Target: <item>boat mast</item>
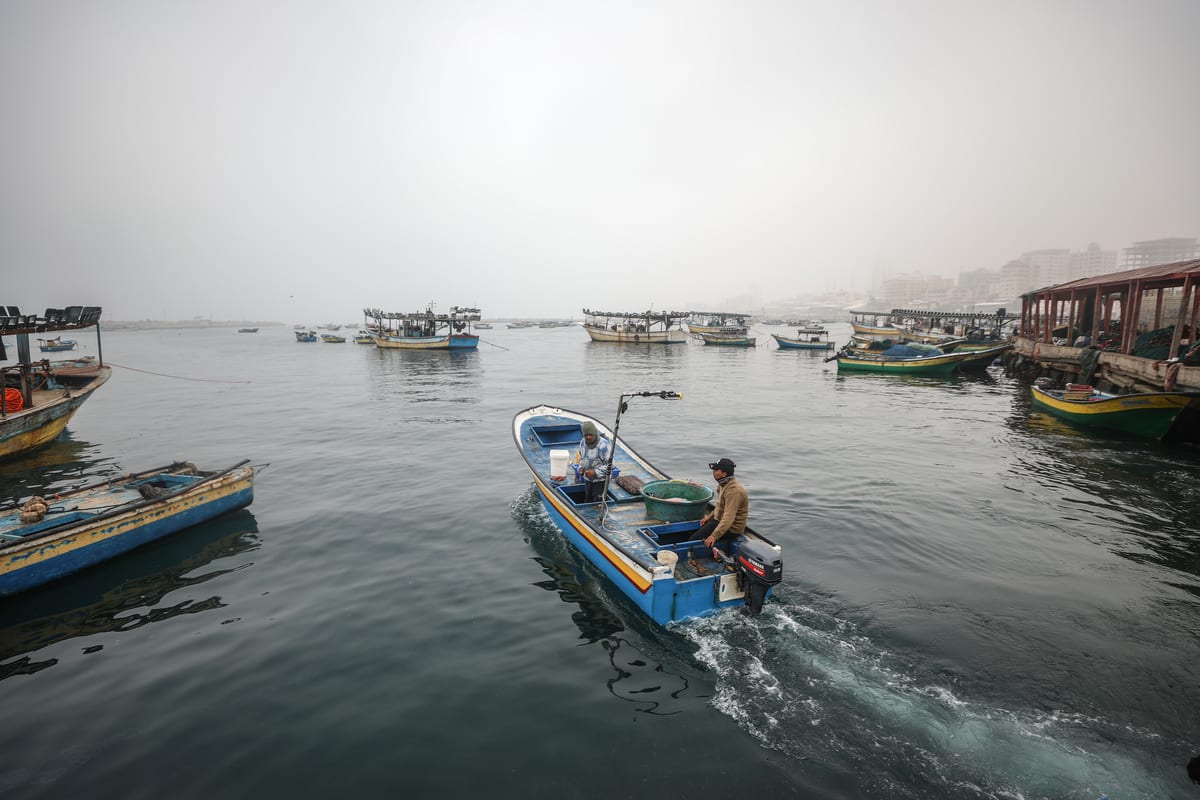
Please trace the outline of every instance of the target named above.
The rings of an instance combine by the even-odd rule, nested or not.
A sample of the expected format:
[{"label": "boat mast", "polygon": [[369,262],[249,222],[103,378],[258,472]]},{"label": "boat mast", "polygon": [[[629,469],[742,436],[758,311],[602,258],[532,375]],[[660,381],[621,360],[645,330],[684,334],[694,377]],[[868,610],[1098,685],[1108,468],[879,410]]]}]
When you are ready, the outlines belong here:
[{"label": "boat mast", "polygon": [[601,496],[603,501],[600,517],[602,523],[607,510],[607,494],[611,478],[611,472],[617,446],[619,427],[621,415],[628,409],[628,400],[637,397],[658,397],[662,399],[682,399],[682,394],[671,390],[656,390],[625,393],[620,395],[617,412],[612,431],[613,435],[608,460],[606,465],[605,480]]}]

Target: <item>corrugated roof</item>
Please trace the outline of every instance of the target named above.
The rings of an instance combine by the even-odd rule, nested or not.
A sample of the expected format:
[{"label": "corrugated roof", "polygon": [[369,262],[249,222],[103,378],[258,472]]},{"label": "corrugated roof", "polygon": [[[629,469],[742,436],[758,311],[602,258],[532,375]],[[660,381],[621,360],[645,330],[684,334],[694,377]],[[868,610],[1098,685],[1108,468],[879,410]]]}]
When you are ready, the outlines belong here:
[{"label": "corrugated roof", "polygon": [[1076,290],[1100,287],[1120,287],[1134,281],[1177,282],[1181,285],[1189,273],[1196,281],[1196,276],[1200,276],[1200,259],[1183,261],[1088,277],[1027,292],[1024,296],[1038,295],[1049,292],[1055,294]]}]

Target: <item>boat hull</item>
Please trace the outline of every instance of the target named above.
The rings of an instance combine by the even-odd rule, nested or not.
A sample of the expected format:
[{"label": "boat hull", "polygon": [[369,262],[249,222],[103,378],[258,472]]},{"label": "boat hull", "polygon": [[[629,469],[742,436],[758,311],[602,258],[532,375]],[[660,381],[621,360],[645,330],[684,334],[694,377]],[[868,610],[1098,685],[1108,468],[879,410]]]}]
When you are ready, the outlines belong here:
[{"label": "boat hull", "polygon": [[374,334],[374,341],[377,347],[399,349],[440,350],[458,350],[477,349],[479,337],[468,334],[458,334],[423,337],[406,337],[383,334]]},{"label": "boat hull", "polygon": [[[249,505],[253,498],[253,467],[239,466],[195,484],[183,491],[158,500],[149,500],[125,512],[101,514],[89,519],[63,525],[50,534],[0,547],[0,596],[12,595],[62,578],[179,531]],[[82,491],[54,498],[55,505],[69,505]]]},{"label": "boat hull", "polygon": [[935,376],[947,376],[954,373],[963,357],[956,354],[951,354],[921,358],[893,359],[870,357],[855,357],[839,354],[837,358],[838,372],[867,372],[891,374]]},{"label": "boat hull", "polygon": [[46,444],[61,434],[73,415],[92,393],[106,382],[111,374],[111,368],[106,366],[96,367],[96,374],[89,382],[80,388],[66,390],[63,397],[19,412],[0,417],[0,459],[15,456]]},{"label": "boat hull", "polygon": [[977,372],[985,370],[1004,352],[1012,348],[1011,342],[1004,344],[981,348],[961,347],[954,352],[968,356],[959,363],[959,369],[965,371],[973,371]]},{"label": "boat hull", "polygon": [[685,343],[687,339],[687,333],[681,329],[676,329],[648,331],[613,330],[603,326],[587,324],[582,325],[592,341],[611,343],[627,343],[636,344],[659,343]]},{"label": "boat hull", "polygon": [[742,347],[754,347],[756,344],[756,337],[739,336],[724,334],[700,334],[699,337],[705,346]]},{"label": "boat hull", "polygon": [[[610,484],[607,503],[582,503],[572,497],[571,489],[579,488],[568,481],[556,482],[550,479],[551,449],[567,449],[577,444],[581,423],[591,421],[611,442],[611,432],[602,422],[582,414],[541,405],[519,413],[514,419],[513,437],[532,475],[539,498],[552,523],[573,546],[647,616],[660,624],[713,614],[723,609],[745,605],[745,598],[732,573],[719,573],[714,562],[713,574],[704,575],[683,566],[687,553],[702,549],[701,558],[710,558],[699,542],[678,541],[665,545],[667,534],[657,541],[658,531],[681,529],[684,540],[698,525],[698,521],[676,523],[650,518],[642,498],[629,494],[615,484]],[[670,479],[620,440],[614,443],[613,466],[621,468],[621,475],[635,475],[645,482]],[[657,561],[657,553],[663,549],[679,550],[684,556],[675,571]],[[773,545],[748,528],[746,535]]]},{"label": "boat hull", "polygon": [[829,341],[808,341],[781,336],[777,334],[771,334],[777,343],[780,349],[826,350],[833,349],[833,342]]},{"label": "boat hull", "polygon": [[1032,398],[1036,406],[1060,418],[1081,426],[1107,429],[1144,437],[1160,439],[1167,435],[1176,420],[1183,411],[1200,403],[1200,396],[1193,393],[1148,393],[1124,395],[1102,395],[1098,393],[1090,400],[1068,400],[1063,398],[1060,392],[1050,392],[1033,385]]}]

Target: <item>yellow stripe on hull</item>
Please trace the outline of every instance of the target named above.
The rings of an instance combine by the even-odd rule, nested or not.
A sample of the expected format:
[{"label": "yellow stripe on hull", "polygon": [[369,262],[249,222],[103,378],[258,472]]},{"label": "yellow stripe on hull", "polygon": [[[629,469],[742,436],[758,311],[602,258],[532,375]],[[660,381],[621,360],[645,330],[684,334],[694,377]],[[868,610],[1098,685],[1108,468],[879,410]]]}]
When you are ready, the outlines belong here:
[{"label": "yellow stripe on hull", "polygon": [[72,411],[56,419],[50,420],[41,427],[21,433],[0,444],[0,459],[9,456],[38,447],[49,442],[61,434],[76,410]]},{"label": "yellow stripe on hull", "polygon": [[[0,559],[0,575],[56,559],[77,550],[95,545],[106,540],[120,537],[149,523],[161,521],[251,488],[254,471],[246,468],[246,476],[223,484],[219,482],[208,486],[205,491],[183,496],[168,505],[133,510],[125,514],[100,520],[90,525],[20,544],[11,550],[6,549]],[[243,469],[230,474],[235,476]]]},{"label": "yellow stripe on hull", "polygon": [[645,593],[652,586],[652,581],[643,573],[630,565],[622,553],[602,537],[597,534],[588,526],[580,522],[572,510],[555,495],[553,491],[538,480],[538,488],[543,495],[572,526],[576,531],[600,551],[608,561],[620,571],[640,592]]},{"label": "yellow stripe on hull", "polygon": [[1142,411],[1183,409],[1190,403],[1189,399],[1182,395],[1166,393],[1133,394],[1118,396],[1110,399],[1086,401],[1068,401],[1059,399],[1049,394],[1042,392],[1037,395],[1039,401],[1048,406],[1075,416],[1101,415],[1135,410]]}]

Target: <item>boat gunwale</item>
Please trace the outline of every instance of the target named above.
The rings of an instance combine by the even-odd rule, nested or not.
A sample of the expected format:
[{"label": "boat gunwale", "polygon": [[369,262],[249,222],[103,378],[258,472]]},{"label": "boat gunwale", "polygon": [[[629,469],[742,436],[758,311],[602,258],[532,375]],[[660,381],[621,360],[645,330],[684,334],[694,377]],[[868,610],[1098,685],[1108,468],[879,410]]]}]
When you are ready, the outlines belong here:
[{"label": "boat gunwale", "polygon": [[[255,472],[248,458],[229,467],[202,475],[200,479],[157,497],[135,500],[81,519],[64,520],[61,525],[54,525],[27,536],[0,543],[0,554],[11,555],[27,547],[41,546],[53,538],[74,535],[79,527],[99,522],[106,522],[121,516],[155,505],[165,505],[188,494],[217,483],[222,479],[239,471],[248,471],[247,477],[238,477],[230,483],[249,479],[251,483]],[[132,483],[140,479],[160,474],[170,474],[170,470],[187,466],[186,462],[175,462],[163,467],[117,477],[61,493],[54,499],[62,500],[120,484]],[[13,504],[2,510],[17,510],[20,506]]]}]

